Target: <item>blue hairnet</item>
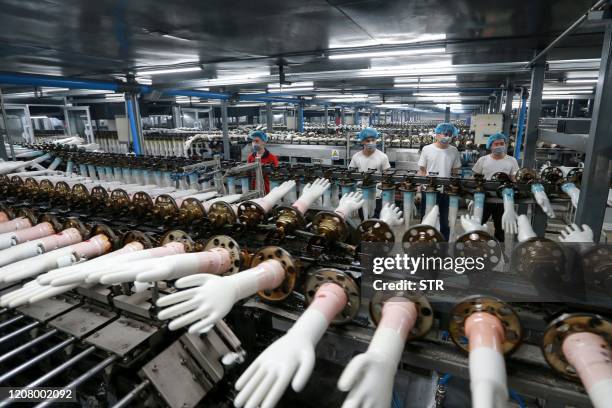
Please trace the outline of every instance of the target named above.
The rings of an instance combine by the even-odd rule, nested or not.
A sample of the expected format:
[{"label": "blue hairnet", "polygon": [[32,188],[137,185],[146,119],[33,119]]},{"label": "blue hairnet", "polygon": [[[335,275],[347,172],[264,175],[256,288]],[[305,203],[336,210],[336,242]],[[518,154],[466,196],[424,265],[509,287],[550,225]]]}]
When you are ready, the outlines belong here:
[{"label": "blue hairnet", "polygon": [[436,126],[435,130],[435,134],[439,134],[450,135],[454,137],[458,136],[459,131],[458,130],[453,124],[449,123],[441,123]]},{"label": "blue hairnet", "polygon": [[368,138],[373,138],[378,139],[379,137],[379,133],[373,128],[369,128],[369,127],[361,130],[358,135],[358,139],[360,142],[363,141]]},{"label": "blue hairnet", "polygon": [[493,142],[497,140],[504,140],[507,145],[508,140],[507,136],[504,134],[500,132],[490,135],[486,143],[486,149],[490,149]]},{"label": "blue hairnet", "polygon": [[260,130],[256,130],[258,131],[254,131],[249,134],[248,137],[251,140],[255,138],[255,137],[259,137],[262,141],[266,142],[268,141],[268,137],[266,133]]}]

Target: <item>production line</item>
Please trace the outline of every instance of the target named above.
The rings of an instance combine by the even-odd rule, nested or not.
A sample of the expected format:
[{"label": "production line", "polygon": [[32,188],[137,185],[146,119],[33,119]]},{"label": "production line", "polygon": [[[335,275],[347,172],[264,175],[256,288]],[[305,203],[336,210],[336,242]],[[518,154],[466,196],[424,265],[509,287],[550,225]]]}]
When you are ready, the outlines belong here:
[{"label": "production line", "polygon": [[[392,399],[393,380],[399,360],[411,364],[413,351],[403,351],[406,342],[429,350],[416,365],[426,364],[450,372],[467,372],[467,361],[459,352],[469,350],[469,373],[473,407],[503,406],[508,397],[505,355],[515,352],[508,362],[513,369],[508,383],[533,395],[549,398],[551,388],[566,401],[587,406],[587,399],[573,379],[581,379],[594,406],[603,408],[610,398],[612,374],[604,370],[594,373],[591,367],[608,359],[612,327],[607,308],[580,307],[548,309],[533,303],[506,303],[497,298],[480,294],[465,300],[448,290],[433,299],[397,291],[367,294],[363,261],[369,243],[388,253],[397,244],[405,254],[417,250],[443,251],[435,196],[439,185],[458,199],[468,197],[479,204],[487,191],[497,191],[506,200],[516,197],[516,203],[530,203],[538,216],[552,215],[552,204],[571,203],[579,195],[580,172],[549,167],[540,174],[521,169],[515,183],[501,176],[495,180],[424,177],[400,171],[370,174],[322,166],[240,167],[218,162],[213,176],[207,167],[199,168],[203,176],[183,190],[177,177],[172,188],[163,176],[146,185],[138,173],[148,165],[134,158],[127,173],[110,171],[97,154],[81,152],[62,164],[72,172],[53,170],[13,173],[15,165],[0,175],[2,198],[0,250],[3,316],[1,341],[7,349],[0,359],[11,367],[0,377],[3,384],[20,385],[103,383],[118,407],[158,395],[168,406],[194,406],[202,402],[232,399],[235,406],[275,406],[290,383],[295,392],[304,389],[313,370],[315,345],[331,336],[340,336],[344,347],[367,351],[348,363],[337,388],[348,393],[347,401],[363,406],[373,397],[386,407]],[[561,247],[536,235],[526,215],[515,215],[515,230],[519,243],[504,260],[504,249],[480,222],[481,208],[477,203],[472,216],[460,216],[461,231],[451,231],[451,245],[456,252],[480,253],[491,267],[501,267],[505,283],[516,273],[529,276],[559,271],[559,263],[550,261]],[[288,321],[288,332],[275,342],[273,337],[257,338],[257,349],[269,347],[257,357],[241,346],[240,323],[256,316]],[[597,262],[585,286],[609,297],[609,255],[583,254],[585,262]],[[266,196],[251,187],[252,172],[270,177],[271,191]],[[427,214],[420,223],[413,216],[417,186],[422,186]],[[569,228],[559,240],[584,242],[590,231]],[[21,169],[53,161],[64,149],[49,150],[36,162],[22,162]],[[381,183],[383,207],[376,219],[374,215],[376,183]],[[534,354],[540,346],[544,353],[534,361],[522,359],[520,349]],[[445,385],[441,381],[431,393],[442,405]],[[446,330],[458,349],[440,337]],[[238,390],[221,395],[216,390],[234,387]],[[29,367],[47,367],[44,376]],[[239,376],[245,361],[252,365]],[[351,330],[362,331],[357,342]],[[96,167],[84,165],[96,158]],[[518,289],[505,288],[506,296]],[[375,326],[367,323],[368,312]]]}]

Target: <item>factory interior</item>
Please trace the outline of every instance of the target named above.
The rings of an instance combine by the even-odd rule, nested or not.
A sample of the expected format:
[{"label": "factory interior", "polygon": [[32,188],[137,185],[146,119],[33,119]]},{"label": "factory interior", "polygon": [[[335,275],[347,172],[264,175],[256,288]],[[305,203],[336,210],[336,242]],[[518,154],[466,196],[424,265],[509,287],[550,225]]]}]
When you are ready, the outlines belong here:
[{"label": "factory interior", "polygon": [[210,1],[111,0],[79,1],[0,0],[0,406],[118,408],[262,407],[425,408],[612,408],[612,0],[473,1],[360,0]]}]

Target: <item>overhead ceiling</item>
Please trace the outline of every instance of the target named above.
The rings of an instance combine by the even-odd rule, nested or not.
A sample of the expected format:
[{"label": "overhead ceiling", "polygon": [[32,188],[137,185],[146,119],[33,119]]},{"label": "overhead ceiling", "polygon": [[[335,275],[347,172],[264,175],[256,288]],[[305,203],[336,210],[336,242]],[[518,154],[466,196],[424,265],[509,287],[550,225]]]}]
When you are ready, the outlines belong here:
[{"label": "overhead ceiling", "polygon": [[[110,79],[129,72],[158,67],[201,66],[201,71],[152,77],[155,85],[196,88],[207,79],[263,71],[273,75],[260,83],[226,86],[227,90],[266,89],[265,81],[278,79],[278,64],[282,63],[288,77],[300,78],[314,72],[316,87],[380,91],[393,89],[393,76],[365,78],[354,72],[375,68],[443,63],[455,65],[503,63],[527,61],[590,7],[595,0],[460,0],[456,1],[430,0],[276,0],[249,1],[127,0],[0,0],[0,55],[3,71]],[[583,27],[554,50],[548,59],[572,59],[599,58],[602,41],[601,27]],[[497,88],[509,79],[519,84],[528,82],[529,72],[518,70],[494,72],[485,68],[475,73],[458,75],[457,82],[460,87]],[[388,50],[423,46],[446,47],[445,54],[402,57],[331,60],[329,55],[349,50]],[[563,70],[548,75],[553,80],[563,75]],[[406,44],[416,39],[425,40],[418,44]]]}]

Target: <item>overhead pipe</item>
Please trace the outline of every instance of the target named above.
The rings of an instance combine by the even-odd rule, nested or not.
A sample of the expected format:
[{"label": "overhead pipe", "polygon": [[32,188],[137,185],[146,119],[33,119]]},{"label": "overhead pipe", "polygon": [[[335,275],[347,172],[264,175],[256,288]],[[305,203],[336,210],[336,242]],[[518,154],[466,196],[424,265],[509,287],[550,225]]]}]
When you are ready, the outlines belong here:
[{"label": "overhead pipe", "polygon": [[577,29],[587,19],[590,12],[600,10],[609,0],[600,0],[590,8],[582,15],[569,27],[563,32],[554,40],[543,50],[534,57],[525,67],[527,69],[531,68],[554,47],[567,36]]}]

